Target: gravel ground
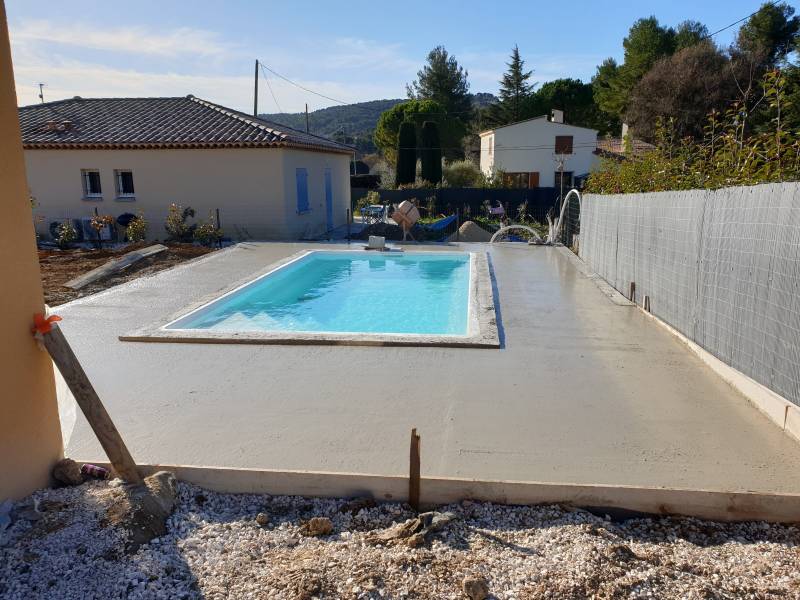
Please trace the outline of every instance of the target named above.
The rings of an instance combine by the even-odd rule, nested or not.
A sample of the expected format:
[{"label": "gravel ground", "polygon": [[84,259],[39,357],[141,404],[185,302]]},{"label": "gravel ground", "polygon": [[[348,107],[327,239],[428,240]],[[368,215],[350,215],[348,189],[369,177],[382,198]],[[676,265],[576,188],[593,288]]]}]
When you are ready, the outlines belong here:
[{"label": "gravel ground", "polygon": [[[762,523],[724,524],[685,518],[632,519],[622,522],[559,506],[514,507],[468,502],[441,508],[452,520],[412,548],[409,539],[392,539],[391,532],[416,515],[405,505],[291,497],[218,494],[180,483],[177,509],[168,522],[168,534],[128,553],[125,532],[108,523],[104,515],[115,483],[92,481],[77,487],[41,491],[14,506],[12,525],[4,532],[0,549],[0,598],[20,598],[464,598],[464,577],[485,577],[491,598],[800,598],[800,534],[795,527]],[[329,535],[309,537],[328,517],[334,529]]]}]

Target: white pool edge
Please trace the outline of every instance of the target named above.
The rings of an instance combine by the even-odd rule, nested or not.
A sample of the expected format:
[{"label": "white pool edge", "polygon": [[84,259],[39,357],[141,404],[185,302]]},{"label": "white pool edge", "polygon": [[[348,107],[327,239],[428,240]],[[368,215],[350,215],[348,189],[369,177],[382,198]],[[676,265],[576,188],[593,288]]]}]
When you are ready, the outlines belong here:
[{"label": "white pool edge", "polygon": [[[166,329],[171,325],[189,316],[255,282],[315,252],[326,252],[322,250],[303,250],[271,264],[264,269],[206,296],[164,319],[119,336],[119,341],[187,343],[321,345],[414,346],[429,346],[491,348],[501,347],[497,324],[491,275],[486,253],[466,252],[452,252],[452,254],[468,254],[470,258],[469,264],[468,331],[467,335],[343,332],[257,331],[218,331],[194,329]],[[435,254],[440,257],[448,252],[419,250],[403,254]],[[363,254],[365,250],[335,250],[334,252]]]}]

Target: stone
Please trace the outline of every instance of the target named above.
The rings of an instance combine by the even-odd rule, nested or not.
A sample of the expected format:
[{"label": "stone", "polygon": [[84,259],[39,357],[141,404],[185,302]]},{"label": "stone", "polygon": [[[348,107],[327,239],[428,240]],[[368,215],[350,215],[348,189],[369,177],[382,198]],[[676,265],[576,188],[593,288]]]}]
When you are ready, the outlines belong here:
[{"label": "stone", "polygon": [[80,465],[70,458],[65,458],[58,461],[53,468],[52,473],[53,478],[64,485],[75,486],[82,484],[84,480],[81,471]]},{"label": "stone", "polygon": [[262,527],[266,527],[268,525],[269,521],[268,515],[262,512],[256,516],[255,520],[258,525]]},{"label": "stone", "polygon": [[462,589],[466,597],[472,600],[485,600],[489,594],[489,588],[488,583],[485,578],[478,576],[466,576],[462,583]]},{"label": "stone", "polygon": [[314,517],[301,526],[300,531],[301,535],[312,537],[330,534],[334,528],[329,518],[325,517]]}]

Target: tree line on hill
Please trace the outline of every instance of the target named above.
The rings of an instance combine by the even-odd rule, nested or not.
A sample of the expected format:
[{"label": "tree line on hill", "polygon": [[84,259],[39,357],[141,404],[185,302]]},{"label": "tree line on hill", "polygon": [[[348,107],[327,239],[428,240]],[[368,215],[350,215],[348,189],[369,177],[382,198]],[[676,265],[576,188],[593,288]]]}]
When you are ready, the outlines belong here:
[{"label": "tree line on hill", "polygon": [[[800,67],[790,60],[796,50],[800,21],[789,4],[768,2],[744,22],[729,49],[719,48],[703,23],[687,20],[674,27],[663,25],[653,16],[635,20],[623,42],[624,58],[620,64],[611,57],[600,64],[590,83],[567,77],[539,85],[532,81],[533,71],[526,68],[518,47],[514,47],[501,80],[498,101],[477,108],[470,100],[468,73],[442,45],[432,49],[414,81],[407,86],[408,100],[394,105],[379,116],[373,138],[376,148],[386,160],[384,184],[410,185],[439,184],[439,180],[419,181],[421,173],[412,174],[410,166],[399,162],[420,159],[423,153],[438,152],[450,163],[466,158],[476,159],[478,131],[546,114],[552,109],[563,109],[568,123],[597,129],[601,135],[619,135],[623,121],[630,125],[636,137],[655,143],[666,125],[672,138],[700,139],[704,134],[709,113],[728,110],[734,102],[747,122],[742,135],[757,134],[769,127],[772,119],[764,76],[779,71],[783,104],[781,117],[784,129],[800,128]],[[433,130],[438,146],[432,149],[430,143]]]}]

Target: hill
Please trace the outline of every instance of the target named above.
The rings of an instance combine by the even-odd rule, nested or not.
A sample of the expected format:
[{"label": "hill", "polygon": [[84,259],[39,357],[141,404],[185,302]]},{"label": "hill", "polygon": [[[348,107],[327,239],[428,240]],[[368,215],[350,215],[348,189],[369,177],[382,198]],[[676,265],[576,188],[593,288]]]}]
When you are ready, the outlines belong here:
[{"label": "hill", "polygon": [[[385,99],[338,106],[334,106],[317,110],[309,113],[309,129],[311,133],[354,145],[363,153],[375,152],[375,147],[372,141],[372,134],[381,113],[404,101],[404,99]],[[272,114],[259,114],[262,118],[300,130],[306,130],[305,113],[276,113]]]},{"label": "hill", "polygon": [[[372,136],[381,113],[406,100],[407,99],[383,99],[325,108],[309,112],[309,129],[311,133],[355,146],[363,154],[375,152]],[[261,113],[259,117],[302,131],[306,130],[306,120],[305,113]],[[473,104],[478,108],[496,101],[495,97],[488,93],[478,93],[473,95]]]}]

